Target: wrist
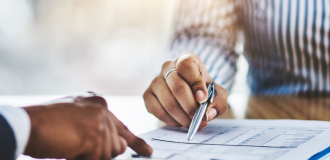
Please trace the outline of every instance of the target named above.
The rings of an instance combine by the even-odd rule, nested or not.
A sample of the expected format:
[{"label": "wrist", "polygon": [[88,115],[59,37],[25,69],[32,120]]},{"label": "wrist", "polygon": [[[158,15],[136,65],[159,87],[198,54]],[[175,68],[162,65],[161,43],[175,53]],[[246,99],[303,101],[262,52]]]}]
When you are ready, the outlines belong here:
[{"label": "wrist", "polygon": [[29,116],[30,118],[31,129],[30,130],[30,135],[24,152],[22,152],[26,155],[32,155],[35,150],[33,146],[35,146],[37,138],[36,138],[38,134],[38,130],[40,127],[41,122],[42,124],[42,120],[38,116],[42,110],[42,107],[38,106],[34,106],[32,107],[25,107],[23,108]]}]

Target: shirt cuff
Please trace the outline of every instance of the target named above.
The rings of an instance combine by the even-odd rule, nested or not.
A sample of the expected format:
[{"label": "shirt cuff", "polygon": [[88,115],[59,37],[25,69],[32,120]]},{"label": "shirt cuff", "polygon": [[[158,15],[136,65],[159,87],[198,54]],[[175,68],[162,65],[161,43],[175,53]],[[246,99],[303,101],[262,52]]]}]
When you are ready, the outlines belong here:
[{"label": "shirt cuff", "polygon": [[6,106],[0,106],[0,113],[7,121],[11,127],[14,133],[16,140],[16,145],[17,147],[15,153],[15,158],[16,158],[21,154],[23,153],[28,142],[30,134],[31,126],[31,124],[29,116],[23,108],[14,107]]}]

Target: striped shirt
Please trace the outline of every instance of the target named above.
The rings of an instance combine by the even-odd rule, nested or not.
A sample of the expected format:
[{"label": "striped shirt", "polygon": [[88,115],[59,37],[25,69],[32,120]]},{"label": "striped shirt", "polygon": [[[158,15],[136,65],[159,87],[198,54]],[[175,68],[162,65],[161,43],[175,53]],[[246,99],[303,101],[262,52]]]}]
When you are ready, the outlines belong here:
[{"label": "striped shirt", "polygon": [[247,80],[252,94],[277,95],[330,95],[330,68],[329,64],[330,28],[330,0],[182,0],[179,7],[175,24],[175,34],[171,49],[171,53],[175,58],[184,51],[192,52],[198,55],[206,65],[211,76],[215,81],[229,91],[231,89],[236,71],[236,61],[238,56],[235,50],[235,45],[237,41],[237,35],[242,32],[244,36],[244,55],[249,64],[249,68]]}]

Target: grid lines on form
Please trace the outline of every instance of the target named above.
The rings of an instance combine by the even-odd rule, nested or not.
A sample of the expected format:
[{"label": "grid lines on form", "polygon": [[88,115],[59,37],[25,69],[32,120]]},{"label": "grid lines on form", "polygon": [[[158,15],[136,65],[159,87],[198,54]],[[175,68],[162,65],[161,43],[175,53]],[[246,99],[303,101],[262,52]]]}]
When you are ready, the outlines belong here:
[{"label": "grid lines on form", "polygon": [[205,130],[201,132],[197,132],[196,137],[189,142],[184,141],[186,134],[183,129],[174,128],[176,132],[180,130],[181,135],[177,135],[175,139],[168,139],[167,135],[157,137],[152,139],[154,140],[170,142],[175,143],[187,143],[191,144],[212,145],[237,146],[248,146],[259,147],[282,148],[295,148],[311,139],[325,130],[321,128],[313,128],[315,129],[300,127],[295,128],[291,127],[281,127],[277,126],[267,127],[260,126],[256,127],[236,126],[222,126],[220,127],[211,127],[205,128]]}]

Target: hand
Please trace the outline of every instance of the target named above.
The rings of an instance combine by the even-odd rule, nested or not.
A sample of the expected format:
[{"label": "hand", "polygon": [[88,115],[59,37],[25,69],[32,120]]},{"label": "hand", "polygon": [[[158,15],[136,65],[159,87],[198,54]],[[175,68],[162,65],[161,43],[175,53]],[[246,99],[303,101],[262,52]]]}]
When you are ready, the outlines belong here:
[{"label": "hand", "polygon": [[[207,89],[207,85],[212,81],[205,66],[198,56],[190,53],[183,53],[175,60],[164,62],[160,75],[154,79],[149,87],[145,92],[143,96],[147,110],[168,125],[177,127],[182,126],[189,128],[190,123],[199,104],[206,101],[208,96]],[[207,126],[207,122],[210,121],[226,112],[228,107],[227,102],[227,91],[217,84],[215,84],[216,90],[216,95],[213,103],[209,105],[205,115],[200,125],[199,130]],[[168,76],[165,82],[165,74],[172,69],[176,69],[178,72],[171,72]]]},{"label": "hand", "polygon": [[75,160],[79,159],[88,160],[108,160],[124,152],[127,146],[127,145],[140,154],[151,154],[153,149],[141,139],[132,134],[107,108],[106,101],[100,97],[78,98],[72,103],[61,103],[39,106],[28,107],[24,108],[29,115],[31,122],[31,131],[29,140],[24,154],[37,158],[65,158],[68,160]]}]

